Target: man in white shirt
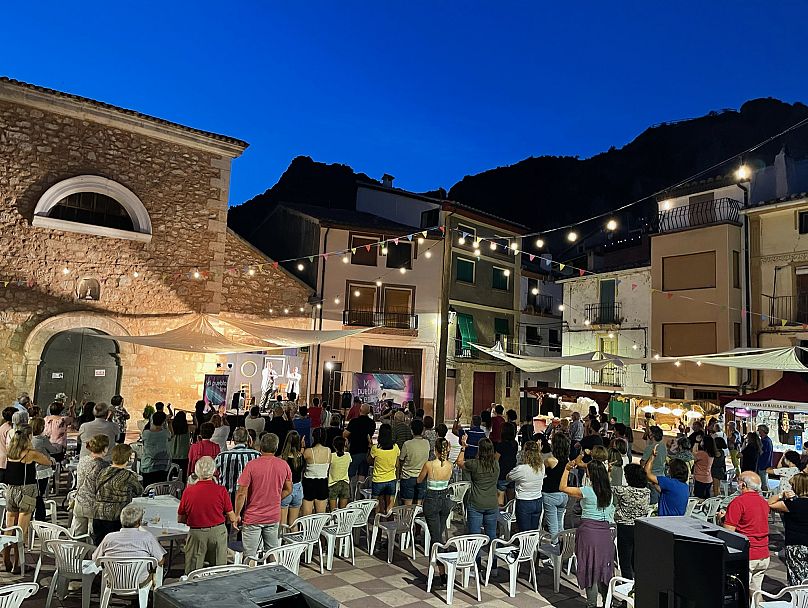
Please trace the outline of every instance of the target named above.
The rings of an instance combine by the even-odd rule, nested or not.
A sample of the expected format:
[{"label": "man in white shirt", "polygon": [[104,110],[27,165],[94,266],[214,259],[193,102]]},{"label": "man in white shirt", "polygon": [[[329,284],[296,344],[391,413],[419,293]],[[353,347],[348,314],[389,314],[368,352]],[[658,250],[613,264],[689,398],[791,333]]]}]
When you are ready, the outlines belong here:
[{"label": "man in white shirt", "polygon": [[291,401],[295,401],[298,395],[301,378],[301,375],[298,367],[294,367],[292,371],[287,376],[288,381],[286,386],[287,400]]},{"label": "man in white shirt", "polygon": [[[166,550],[162,547],[153,534],[140,528],[144,514],[144,508],[131,504],[123,508],[120,517],[122,527],[120,531],[107,534],[93,553],[92,558],[97,564],[102,557],[110,557],[129,558],[136,557],[153,558],[157,560],[159,571],[163,565]],[[157,583],[161,584],[162,572],[158,572]],[[144,572],[140,582],[144,582],[149,575]]]},{"label": "man in white shirt", "polygon": [[[93,437],[97,435],[106,435],[109,439],[109,447],[115,446],[119,435],[119,425],[107,419],[109,414],[109,406],[105,403],[97,403],[93,409],[94,420],[81,425],[78,435],[78,439],[81,443],[81,456],[89,455],[89,451],[86,448],[87,442]],[[104,455],[103,459],[109,462],[111,459],[111,449]]]}]

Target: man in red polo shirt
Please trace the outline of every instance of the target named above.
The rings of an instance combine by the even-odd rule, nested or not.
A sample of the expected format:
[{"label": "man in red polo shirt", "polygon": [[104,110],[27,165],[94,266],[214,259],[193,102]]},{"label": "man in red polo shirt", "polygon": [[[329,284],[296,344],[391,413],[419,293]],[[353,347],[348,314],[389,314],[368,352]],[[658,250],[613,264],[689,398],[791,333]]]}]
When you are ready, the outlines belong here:
[{"label": "man in red polo shirt", "polygon": [[501,435],[503,426],[505,422],[505,418],[503,417],[504,409],[503,405],[495,405],[494,410],[494,415],[491,420],[491,429],[489,437],[495,445],[501,442]]},{"label": "man in red polo shirt", "polygon": [[203,456],[196,462],[194,472],[198,478],[197,482],[185,488],[178,509],[178,522],[185,523],[191,528],[185,546],[185,574],[203,567],[206,557],[211,566],[227,564],[227,530],[224,524],[226,517],[233,526],[237,521],[227,489],[213,481],[216,468],[214,460],[209,456]]},{"label": "man in red polo shirt", "polygon": [[739,487],[741,494],[730,502],[727,508],[724,520],[724,527],[729,530],[734,531],[747,537],[750,543],[749,554],[750,583],[749,588],[749,595],[761,589],[764,577],[770,561],[768,542],[769,527],[768,523],[769,509],[767,501],[759,494],[761,487],[761,479],[757,473],[750,471],[745,471],[740,474]]},{"label": "man in red polo shirt", "polygon": [[189,476],[195,472],[195,465],[198,460],[204,456],[208,456],[214,458],[220,453],[221,448],[218,444],[211,441],[212,436],[215,428],[211,422],[201,424],[199,433],[201,440],[191,445],[189,450],[188,461],[188,474]]}]

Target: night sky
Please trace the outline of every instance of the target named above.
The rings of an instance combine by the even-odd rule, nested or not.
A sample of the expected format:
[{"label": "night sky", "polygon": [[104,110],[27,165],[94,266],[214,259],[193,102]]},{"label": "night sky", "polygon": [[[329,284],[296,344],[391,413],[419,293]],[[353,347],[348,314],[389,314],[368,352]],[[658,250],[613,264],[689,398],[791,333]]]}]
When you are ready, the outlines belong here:
[{"label": "night sky", "polygon": [[451,186],[465,175],[545,154],[588,156],[628,142],[652,123],[701,115],[711,110],[739,107],[746,99],[769,96],[808,103],[805,37],[808,4],[800,2],[596,2],[293,2],[206,2],[123,3],[125,2],[11,2],[3,5],[3,33],[0,37],[0,74],[115,104],[192,126],[246,139],[252,146],[234,165],[230,203],[237,204],[272,186],[295,155],[308,155],[319,161],[344,163],[377,179],[386,171],[396,176],[398,186],[417,191]]}]

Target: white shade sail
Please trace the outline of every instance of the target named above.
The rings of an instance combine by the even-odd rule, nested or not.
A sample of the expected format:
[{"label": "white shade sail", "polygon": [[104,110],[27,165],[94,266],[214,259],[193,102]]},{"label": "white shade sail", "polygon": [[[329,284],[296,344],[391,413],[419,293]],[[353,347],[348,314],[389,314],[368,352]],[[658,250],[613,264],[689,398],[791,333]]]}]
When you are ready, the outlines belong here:
[{"label": "white shade sail", "polygon": [[485,347],[472,343],[473,347],[493,357],[506,362],[523,371],[536,373],[554,370],[566,365],[578,366],[593,369],[601,369],[613,363],[611,360],[596,360],[592,358],[597,354],[593,352],[564,357],[532,357],[505,353],[502,349]]},{"label": "white shade sail", "polygon": [[275,345],[285,347],[299,347],[330,342],[368,331],[371,327],[355,330],[309,330],[278,327],[247,320],[226,318],[220,318],[221,321],[239,329],[245,333]]}]

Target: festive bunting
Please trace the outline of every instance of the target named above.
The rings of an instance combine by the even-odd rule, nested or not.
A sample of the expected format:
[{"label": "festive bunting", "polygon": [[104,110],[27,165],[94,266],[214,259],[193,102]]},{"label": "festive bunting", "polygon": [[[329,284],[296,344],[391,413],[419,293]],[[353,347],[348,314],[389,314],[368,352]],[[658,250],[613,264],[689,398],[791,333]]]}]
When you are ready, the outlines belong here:
[{"label": "festive bunting", "polygon": [[585,273],[585,270],[583,269],[579,269],[579,276],[583,277]]},{"label": "festive bunting", "polygon": [[398,238],[394,238],[393,240],[396,246],[400,245],[399,244],[399,240]]},{"label": "festive bunting", "polygon": [[529,254],[529,259],[531,262],[534,261],[535,255],[531,254]]},{"label": "festive bunting", "polygon": [[445,226],[439,226],[439,229],[442,234],[445,234]]},{"label": "festive bunting", "polygon": [[365,248],[367,252],[370,252],[371,248],[371,246],[372,245],[369,244],[365,245]]},{"label": "festive bunting", "polygon": [[351,251],[353,255],[356,255],[356,250],[357,252],[356,248],[352,248]]},{"label": "festive bunting", "polygon": [[632,282],[631,287],[632,291],[637,289],[638,285],[639,284],[633,283]]},{"label": "festive bunting", "polygon": [[785,327],[786,326],[788,321],[786,319],[782,319],[781,322],[781,326]]},{"label": "festive bunting", "polygon": [[[425,230],[421,233],[424,238],[426,238],[428,234],[428,231]],[[443,228],[441,226],[441,232],[443,232]]]},{"label": "festive bunting", "polygon": [[668,300],[672,299],[674,295],[674,294],[669,292],[665,294]]},{"label": "festive bunting", "polygon": [[561,263],[559,265],[559,270],[563,271],[565,267],[565,264]]}]

